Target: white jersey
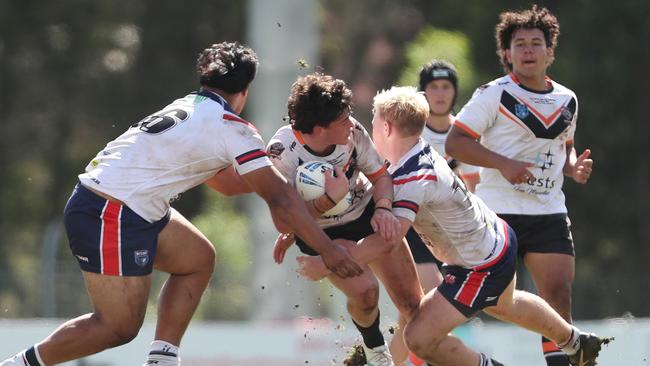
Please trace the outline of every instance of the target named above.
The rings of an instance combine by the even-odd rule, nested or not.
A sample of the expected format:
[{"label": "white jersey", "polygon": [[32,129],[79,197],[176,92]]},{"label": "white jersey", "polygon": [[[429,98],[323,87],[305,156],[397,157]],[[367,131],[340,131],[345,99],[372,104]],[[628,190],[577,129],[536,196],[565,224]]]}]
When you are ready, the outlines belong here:
[{"label": "white jersey", "polygon": [[445,145],[448,135],[449,129],[443,132],[438,131],[425,124],[421,137],[443,157],[449,164],[463,179],[473,177],[479,175],[479,167],[463,163],[451,157],[446,154]]},{"label": "white jersey", "polygon": [[276,167],[287,179],[295,187],[295,177],[297,167],[309,161],[323,161],[339,167],[344,171],[349,181],[352,202],[349,208],[339,215],[324,216],[317,219],[317,223],[323,228],[344,224],[356,220],[360,216],[372,197],[372,186],[368,178],[373,179],[386,172],[386,162],[378,153],[369,135],[363,126],[357,121],[353,119],[354,125],[353,131],[346,145],[337,145],[332,153],[325,156],[321,156],[312,151],[305,143],[301,133],[288,125],[280,128],[268,143],[267,153]]},{"label": "white jersey", "polygon": [[163,217],[169,209],[171,200],[189,189],[202,183],[229,165],[233,165],[240,175],[272,164],[265,154],[263,140],[253,125],[240,118],[219,95],[206,91],[187,95],[130,127],[126,132],[112,141],[87,165],[85,173],[78,176],[82,184],[118,199],[147,221],[153,222]]},{"label": "white jersey", "polygon": [[535,215],[561,213],[566,213],[565,198],[561,189],[564,180],[563,169],[567,157],[566,148],[572,141],[575,133],[578,110],[577,97],[571,90],[548,79],[551,87],[549,92],[536,92],[523,87],[513,75],[507,75],[478,88],[469,102],[463,107],[454,124],[480,140],[486,148],[509,158],[534,164],[529,169],[537,179],[528,183],[513,185],[506,180],[497,169],[482,168],[480,174],[481,183],[476,187],[476,193],[496,212],[504,214],[520,214]]},{"label": "white jersey", "polygon": [[446,161],[425,142],[421,138],[418,143],[402,157],[396,165],[390,167],[395,193],[393,211],[396,216],[404,218],[412,222],[415,229],[428,243],[437,258],[445,263],[469,268],[481,266],[491,262],[499,257],[505,247],[505,229],[499,218],[481,200],[466,189],[463,183],[451,170]]}]

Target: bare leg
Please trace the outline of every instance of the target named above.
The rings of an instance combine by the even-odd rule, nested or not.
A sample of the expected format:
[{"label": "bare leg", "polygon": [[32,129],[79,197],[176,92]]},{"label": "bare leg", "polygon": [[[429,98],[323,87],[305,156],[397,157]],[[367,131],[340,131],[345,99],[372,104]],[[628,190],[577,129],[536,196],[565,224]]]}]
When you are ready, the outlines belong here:
[{"label": "bare leg", "polygon": [[370,327],[378,317],[378,307],[379,289],[377,280],[367,266],[361,266],[364,270],[360,276],[344,279],[333,274],[327,276],[331,283],[345,294],[347,299],[347,309],[349,314],[356,323],[364,327]]},{"label": "bare leg", "polygon": [[86,286],[93,308],[93,313],[87,314],[71,320],[62,325],[43,341],[38,344],[38,350],[43,361],[48,365],[52,365],[94,354],[109,348],[125,344],[131,341],[138,333],[144,318],[151,281],[151,276],[131,277],[106,276],[82,271]]},{"label": "bare leg", "polygon": [[575,274],[575,258],[571,255],[551,253],[527,253],[524,258],[524,262],[531,275],[541,297],[566,320],[572,322],[571,311],[571,289]]},{"label": "bare leg", "polygon": [[208,284],[214,269],[215,259],[215,252],[214,248],[207,238],[193,225],[174,209],[170,222],[159,235],[158,249],[154,266],[157,269],[171,274],[161,290],[158,303],[158,316],[155,335],[155,340],[163,340],[178,346],[200,301],[202,295]]},{"label": "bare leg", "polygon": [[414,317],[408,324],[404,331],[405,341],[409,349],[419,357],[430,363],[441,366],[475,366],[479,364],[480,355],[466,346],[461,340],[448,334],[453,329],[467,321],[466,317],[450,304],[436,289],[426,295]]},{"label": "bare leg", "polygon": [[[409,352],[404,341],[403,335],[403,331],[406,325],[407,321],[406,317],[399,313],[399,324],[394,330],[392,341],[391,339],[390,350],[391,354],[396,365],[402,365],[406,360]],[[436,287],[442,282],[442,277],[435,263],[421,263],[416,265],[416,270],[424,293],[428,293]]]},{"label": "bare leg", "polygon": [[516,279],[513,279],[508,287],[500,297],[497,306],[486,308],[485,312],[499,319],[516,324],[522,327],[540,334],[557,343],[565,342],[570,337],[572,329],[571,325],[567,322],[548,305],[544,300],[537,296],[524,291],[515,290]]}]

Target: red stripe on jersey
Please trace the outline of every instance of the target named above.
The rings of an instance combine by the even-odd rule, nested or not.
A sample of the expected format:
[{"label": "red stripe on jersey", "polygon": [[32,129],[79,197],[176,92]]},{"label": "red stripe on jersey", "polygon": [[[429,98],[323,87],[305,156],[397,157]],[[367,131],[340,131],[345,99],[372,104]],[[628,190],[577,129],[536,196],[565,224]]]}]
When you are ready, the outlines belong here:
[{"label": "red stripe on jersey", "polygon": [[458,120],[454,120],[453,125],[457,126],[460,128],[472,137],[476,139],[480,138],[480,134],[479,134],[472,129],[468,126],[462,122]]},{"label": "red stripe on jersey", "polygon": [[405,184],[412,181],[419,180],[426,180],[437,181],[437,176],[428,174],[423,174],[425,175],[421,175],[413,176],[408,178],[400,179],[393,180],[393,184],[396,185],[400,185]]},{"label": "red stripe on jersey", "polygon": [[102,223],[101,252],[101,265],[102,274],[109,275],[121,275],[121,271],[120,264],[121,260],[120,255],[120,218],[122,207],[120,204],[111,201],[107,201],[101,216]]},{"label": "red stripe on jersey", "polygon": [[366,176],[371,182],[383,175],[387,172],[387,167],[385,163],[380,169],[373,173],[366,175]]},{"label": "red stripe on jersey", "polygon": [[417,213],[419,209],[419,205],[414,202],[406,200],[399,200],[393,202],[393,208],[405,208]]},{"label": "red stripe on jersey", "polygon": [[229,114],[224,114],[223,117],[224,120],[232,121],[242,123],[250,127],[256,131],[257,131],[256,127],[251,123],[235,115]]},{"label": "red stripe on jersey", "polygon": [[531,105],[524,100],[520,98],[515,96],[516,99],[521,103],[527,106],[535,115],[539,119],[547,126],[549,126],[555,121],[557,117],[561,112],[561,111],[565,109],[566,105],[568,102],[563,105],[553,112],[549,117],[545,117],[542,113],[538,111]]},{"label": "red stripe on jersey", "polygon": [[238,164],[241,165],[248,162],[261,157],[267,156],[266,152],[263,151],[259,149],[255,149],[257,150],[252,150],[243,154],[240,155],[235,158]]},{"label": "red stripe on jersey", "polygon": [[485,279],[489,274],[489,272],[478,272],[472,271],[469,275],[461,287],[458,293],[456,294],[455,299],[461,303],[469,307],[472,307],[474,301],[479,292],[483,285]]}]

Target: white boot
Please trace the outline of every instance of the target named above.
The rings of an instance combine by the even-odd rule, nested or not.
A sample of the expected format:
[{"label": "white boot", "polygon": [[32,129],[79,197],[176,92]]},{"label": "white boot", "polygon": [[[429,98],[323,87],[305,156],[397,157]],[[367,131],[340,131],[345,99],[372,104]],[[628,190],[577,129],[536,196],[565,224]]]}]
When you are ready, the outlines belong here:
[{"label": "white boot", "polygon": [[364,345],[364,351],[366,355],[367,366],[395,366],[393,362],[392,357],[385,345],[380,346],[370,349]]}]

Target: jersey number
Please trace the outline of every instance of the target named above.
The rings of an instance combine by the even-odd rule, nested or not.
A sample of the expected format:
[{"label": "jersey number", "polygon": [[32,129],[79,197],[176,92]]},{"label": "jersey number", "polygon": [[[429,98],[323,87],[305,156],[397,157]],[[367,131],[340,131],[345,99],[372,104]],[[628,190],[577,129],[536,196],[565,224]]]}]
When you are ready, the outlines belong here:
[{"label": "jersey number", "polygon": [[176,109],[164,110],[151,115],[136,123],[131,126],[133,128],[138,128],[145,133],[158,134],[164,132],[172,128],[189,117],[189,113],[182,109]]}]

